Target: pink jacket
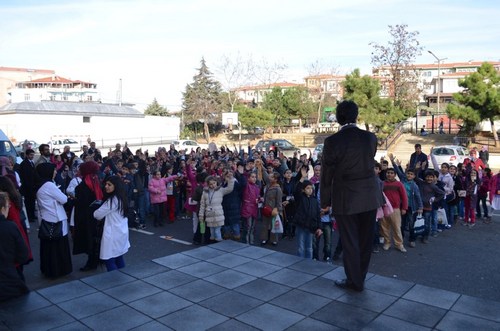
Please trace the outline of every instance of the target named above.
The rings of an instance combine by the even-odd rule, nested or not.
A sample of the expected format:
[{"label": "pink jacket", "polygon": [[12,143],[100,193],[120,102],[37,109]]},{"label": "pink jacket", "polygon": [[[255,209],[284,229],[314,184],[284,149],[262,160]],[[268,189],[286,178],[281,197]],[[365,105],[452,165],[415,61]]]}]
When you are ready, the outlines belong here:
[{"label": "pink jacket", "polygon": [[252,217],[257,218],[258,214],[258,205],[256,200],[260,198],[260,187],[255,184],[248,183],[243,190],[242,199],[241,212],[241,216],[245,218]]},{"label": "pink jacket", "polygon": [[176,179],[178,175],[174,175],[166,178],[157,179],[153,177],[149,181],[148,189],[150,193],[150,200],[152,204],[157,203],[161,203],[167,201],[167,189],[166,184]]}]

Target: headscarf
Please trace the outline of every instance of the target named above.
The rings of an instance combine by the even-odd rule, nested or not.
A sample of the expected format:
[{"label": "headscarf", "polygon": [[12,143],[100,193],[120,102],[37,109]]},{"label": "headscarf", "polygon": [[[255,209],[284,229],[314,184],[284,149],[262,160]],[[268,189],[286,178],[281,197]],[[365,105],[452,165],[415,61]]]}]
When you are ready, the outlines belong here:
[{"label": "headscarf", "polygon": [[38,189],[42,186],[47,182],[51,182],[53,181],[54,171],[56,167],[54,164],[50,163],[41,163],[36,166],[36,172],[38,176],[38,186],[37,184]]},{"label": "headscarf", "polygon": [[103,200],[103,194],[100,183],[98,175],[99,169],[99,165],[94,161],[87,161],[80,165],[79,169],[81,176],[83,180],[87,186],[96,196],[96,200]]}]

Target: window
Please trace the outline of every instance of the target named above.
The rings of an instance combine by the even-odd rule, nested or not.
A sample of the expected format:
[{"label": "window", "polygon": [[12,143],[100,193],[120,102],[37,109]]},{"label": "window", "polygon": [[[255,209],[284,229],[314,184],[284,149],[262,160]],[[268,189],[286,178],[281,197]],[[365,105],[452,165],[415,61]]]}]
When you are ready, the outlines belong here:
[{"label": "window", "polygon": [[24,100],[27,101],[31,100],[30,99],[30,94],[25,94],[24,96]]},{"label": "window", "polygon": [[86,98],[87,101],[92,101],[92,96],[90,95],[89,94]]},{"label": "window", "polygon": [[67,95],[63,95],[62,99],[65,101],[67,101],[68,100],[68,96]]},{"label": "window", "polygon": [[90,123],[90,117],[84,116],[83,119],[83,123]]}]

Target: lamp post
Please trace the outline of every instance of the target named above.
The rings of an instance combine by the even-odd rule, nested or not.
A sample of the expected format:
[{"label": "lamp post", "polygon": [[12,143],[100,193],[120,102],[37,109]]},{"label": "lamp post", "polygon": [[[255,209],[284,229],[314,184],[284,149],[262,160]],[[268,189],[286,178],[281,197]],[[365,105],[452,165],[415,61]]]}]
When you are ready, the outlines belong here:
[{"label": "lamp post", "polygon": [[432,51],[428,50],[428,54],[429,53],[437,60],[438,66],[437,86],[437,113],[440,114],[440,91],[441,87],[440,80],[440,67],[441,61],[443,61],[447,59],[448,58],[438,58]]}]

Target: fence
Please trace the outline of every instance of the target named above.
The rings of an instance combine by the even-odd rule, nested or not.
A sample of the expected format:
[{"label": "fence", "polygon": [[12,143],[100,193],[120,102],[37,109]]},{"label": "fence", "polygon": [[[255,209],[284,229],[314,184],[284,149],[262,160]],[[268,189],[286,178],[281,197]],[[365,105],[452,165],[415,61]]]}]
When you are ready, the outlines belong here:
[{"label": "fence", "polygon": [[413,123],[409,121],[404,121],[397,124],[396,125],[394,129],[385,139],[379,140],[378,145],[379,143],[379,147],[387,150],[390,146],[395,143],[400,136],[404,133],[413,131]]}]

